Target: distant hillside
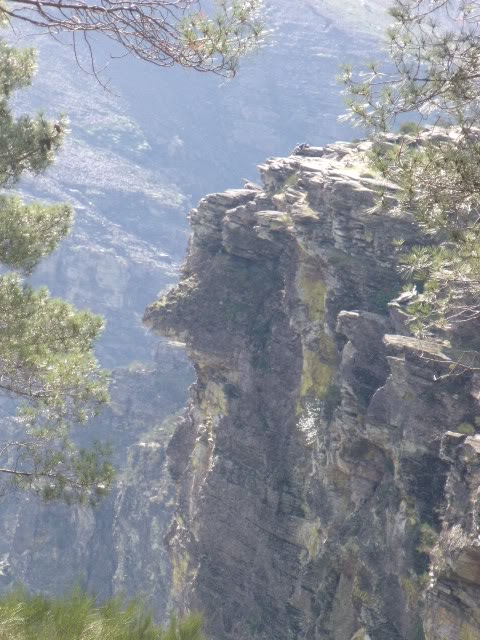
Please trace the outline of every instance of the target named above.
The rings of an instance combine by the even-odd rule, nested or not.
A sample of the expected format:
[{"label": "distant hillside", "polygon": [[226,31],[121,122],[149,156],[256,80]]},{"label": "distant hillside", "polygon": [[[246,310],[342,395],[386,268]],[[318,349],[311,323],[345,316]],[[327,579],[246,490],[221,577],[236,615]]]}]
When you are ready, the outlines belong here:
[{"label": "distant hillside", "polygon": [[344,29],[367,34],[381,35],[385,27],[389,22],[389,18],[386,10],[391,3],[387,0],[347,0],[340,2],[337,0],[306,0],[307,3],[332,20],[337,27]]}]

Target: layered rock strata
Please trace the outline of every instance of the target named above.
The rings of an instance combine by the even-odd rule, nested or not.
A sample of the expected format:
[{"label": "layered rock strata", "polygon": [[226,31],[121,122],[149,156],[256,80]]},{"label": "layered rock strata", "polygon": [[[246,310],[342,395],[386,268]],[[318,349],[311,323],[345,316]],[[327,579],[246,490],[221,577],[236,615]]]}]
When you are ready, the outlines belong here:
[{"label": "layered rock strata", "polygon": [[191,214],[192,237],[180,284],[147,310],[145,320],[156,331],[186,345],[197,374],[186,413],[169,446],[170,468],[180,488],[180,502],[169,532],[173,597],[179,605],[204,611],[212,639],[301,640],[467,640],[480,637],[479,599],[480,577],[477,492],[480,475],[480,435],[476,436],[480,395],[477,377],[470,372],[451,376],[452,350],[445,340],[420,341],[409,335],[405,309],[411,298],[405,294],[389,304],[402,288],[395,267],[395,240],[402,237],[406,248],[419,238],[412,221],[377,207],[377,188],[387,189],[385,201],[394,203],[395,187],[383,184],[369,172],[365,158],[368,142],[307,149],[304,154],[270,160],[259,168],[264,184],[207,196]]}]

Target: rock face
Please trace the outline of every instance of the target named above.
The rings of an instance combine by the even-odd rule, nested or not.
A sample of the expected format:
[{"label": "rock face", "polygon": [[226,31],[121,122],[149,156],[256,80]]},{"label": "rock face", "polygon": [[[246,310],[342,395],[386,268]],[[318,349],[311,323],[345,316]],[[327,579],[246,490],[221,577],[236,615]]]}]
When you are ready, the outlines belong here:
[{"label": "rock face", "polygon": [[[375,207],[376,177],[369,173],[364,157],[368,143],[313,148],[287,158],[270,160],[260,167],[264,185],[207,196],[191,214],[192,237],[180,284],[146,310],[146,322],[157,332],[184,343],[198,374],[186,413],[169,446],[170,468],[180,490],[179,506],[169,533],[173,597],[179,605],[203,609],[212,639],[305,640],[463,640],[480,638],[480,557],[477,492],[480,476],[480,436],[476,436],[480,383],[477,374],[448,375],[453,358],[449,344],[441,339],[421,342],[409,335],[405,319],[408,294],[389,304],[402,288],[395,269],[394,239],[402,237],[407,248],[417,236],[412,220],[396,217]],[[394,200],[394,188],[390,186],[386,199]]]}]

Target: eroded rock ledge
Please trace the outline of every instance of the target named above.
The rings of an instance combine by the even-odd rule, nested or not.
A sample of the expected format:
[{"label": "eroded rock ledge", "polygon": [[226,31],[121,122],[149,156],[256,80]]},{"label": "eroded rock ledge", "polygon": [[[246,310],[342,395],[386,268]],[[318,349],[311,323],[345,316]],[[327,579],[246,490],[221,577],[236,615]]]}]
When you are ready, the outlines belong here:
[{"label": "eroded rock ledge", "polygon": [[[387,304],[402,289],[395,270],[393,240],[402,237],[407,245],[415,240],[413,221],[378,210],[375,206],[376,177],[369,173],[364,157],[368,142],[310,149],[306,155],[269,160],[260,169],[264,184],[207,196],[191,214],[192,237],[180,284],[146,311],[146,323],[162,334],[186,344],[197,373],[185,418],[169,445],[171,470],[180,487],[180,504],[170,534],[174,597],[179,604],[204,610],[212,639],[321,640],[468,640],[480,638],[480,551],[477,494],[480,478],[480,436],[476,436],[480,383],[476,375],[444,376],[453,360],[446,342],[420,342],[409,335],[404,320],[408,295]],[[392,186],[387,195],[393,202],[395,194]]]}]

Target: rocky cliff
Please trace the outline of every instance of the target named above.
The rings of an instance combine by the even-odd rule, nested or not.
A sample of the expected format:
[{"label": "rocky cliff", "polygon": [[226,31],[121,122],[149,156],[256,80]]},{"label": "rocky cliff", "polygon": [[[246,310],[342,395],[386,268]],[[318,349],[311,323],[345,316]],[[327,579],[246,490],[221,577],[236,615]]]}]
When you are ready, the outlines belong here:
[{"label": "rocky cliff", "polygon": [[[140,319],[146,304],[176,281],[187,238],[185,214],[191,199],[249,175],[264,154],[280,154],[303,138],[322,144],[350,134],[349,127],[336,119],[344,108],[334,80],[341,62],[358,59],[366,51],[372,51],[381,28],[382,0],[344,0],[341,7],[333,0],[265,0],[265,21],[272,32],[267,46],[242,64],[241,72],[231,83],[181,70],[162,70],[134,59],[112,60],[107,41],[96,40],[95,53],[99,69],[109,62],[101,77],[112,90],[107,91],[75,65],[71,50],[45,38],[33,39],[30,28],[22,35],[19,24],[12,40],[37,46],[39,68],[32,88],[15,97],[18,114],[39,108],[55,119],[60,111],[68,113],[71,131],[54,167],[45,174],[25,180],[20,187],[30,195],[46,200],[69,201],[75,208],[76,220],[72,236],[42,263],[32,279],[35,286],[46,284],[54,294],[105,316],[108,323],[96,350],[103,365],[115,369],[114,406],[95,423],[96,437],[112,441],[121,483],[98,509],[68,509],[21,496],[10,502],[0,501],[0,591],[21,580],[30,590],[61,594],[79,579],[103,596],[123,589],[129,595],[144,593],[160,619],[166,610],[169,569],[163,542],[174,499],[164,491],[169,482],[164,472],[164,446],[169,433],[161,426],[166,415],[183,407],[191,370],[179,362],[178,349],[161,349],[152,364],[152,352],[158,340],[143,329]],[[89,52],[78,50],[78,55],[88,69]]]},{"label": "rocky cliff", "polygon": [[[186,413],[169,446],[170,468],[180,490],[180,501],[169,533],[173,595],[178,604],[204,610],[212,639],[289,640],[470,640],[480,638],[480,537],[477,500],[480,475],[480,435],[476,435],[479,420],[480,380],[477,374],[448,375],[455,357],[447,340],[421,341],[409,335],[405,310],[411,297],[403,295],[395,267],[394,239],[403,238],[407,248],[418,236],[412,221],[375,208],[377,180],[369,171],[364,156],[368,142],[305,149],[300,155],[270,160],[260,167],[263,183],[208,196],[191,212],[192,237],[180,284],[146,311],[146,321],[155,331],[185,344],[197,374]],[[386,198],[393,202],[396,190],[389,186]]]}]

